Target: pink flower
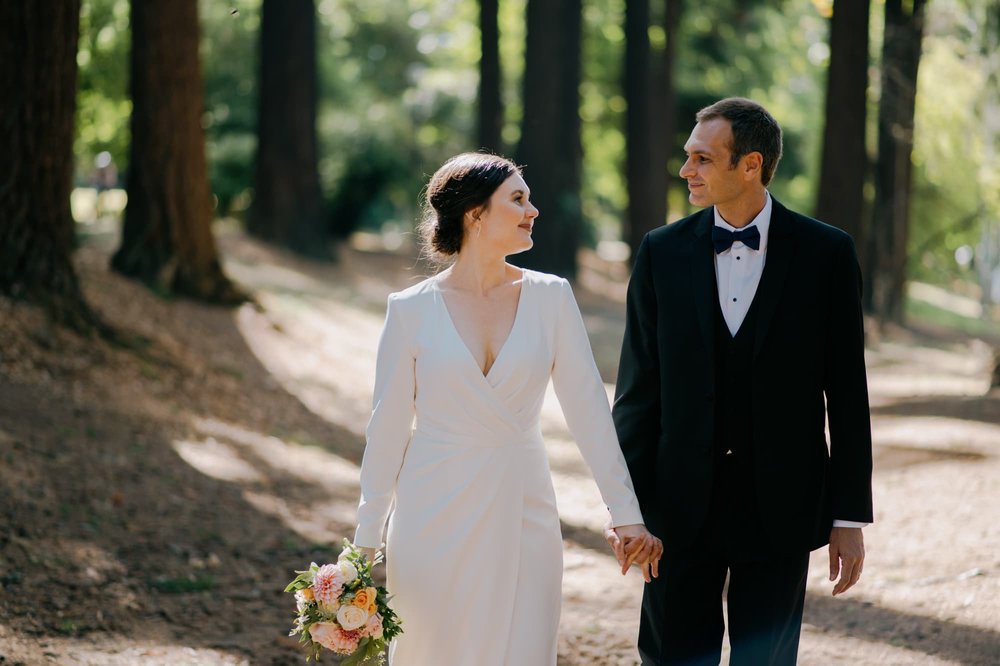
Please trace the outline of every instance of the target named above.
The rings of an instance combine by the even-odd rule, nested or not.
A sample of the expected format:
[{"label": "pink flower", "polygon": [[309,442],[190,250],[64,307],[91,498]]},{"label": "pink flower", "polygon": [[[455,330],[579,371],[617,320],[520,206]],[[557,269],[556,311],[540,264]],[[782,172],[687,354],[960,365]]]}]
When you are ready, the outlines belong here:
[{"label": "pink flower", "polygon": [[352,654],[357,650],[361,637],[361,631],[344,631],[337,623],[327,622],[313,623],[310,629],[310,634],[313,640],[336,653],[346,655]]},{"label": "pink flower", "polygon": [[375,612],[368,620],[365,626],[360,630],[363,636],[368,636],[377,639],[382,638],[383,634],[383,628],[381,615]]},{"label": "pink flower", "polygon": [[339,605],[339,598],[342,593],[345,579],[340,567],[333,564],[325,564],[315,573],[312,586],[313,593],[317,602],[323,606],[330,608]]}]

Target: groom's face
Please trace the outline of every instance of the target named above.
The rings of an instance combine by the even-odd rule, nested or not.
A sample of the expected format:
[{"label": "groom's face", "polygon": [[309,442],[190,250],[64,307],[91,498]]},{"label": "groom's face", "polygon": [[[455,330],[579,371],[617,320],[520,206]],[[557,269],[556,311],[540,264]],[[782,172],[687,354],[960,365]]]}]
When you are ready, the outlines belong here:
[{"label": "groom's face", "polygon": [[700,208],[723,205],[732,202],[745,194],[747,190],[747,183],[740,169],[731,165],[731,153],[732,133],[730,121],[720,118],[716,118],[700,122],[696,125],[684,147],[687,158],[680,171],[680,176],[686,180],[688,184],[690,203]]}]

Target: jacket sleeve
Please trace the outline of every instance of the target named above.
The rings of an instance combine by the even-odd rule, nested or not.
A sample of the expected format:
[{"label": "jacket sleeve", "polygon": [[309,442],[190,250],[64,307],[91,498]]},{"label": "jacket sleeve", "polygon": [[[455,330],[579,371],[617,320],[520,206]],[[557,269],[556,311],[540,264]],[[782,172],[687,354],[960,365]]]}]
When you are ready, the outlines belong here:
[{"label": "jacket sleeve", "polygon": [[872,472],[872,448],[870,418],[864,351],[864,327],[861,303],[861,275],[854,244],[850,237],[845,237],[835,253],[830,285],[831,321],[826,341],[825,390],[830,438],[830,468],[829,482],[832,517],[839,520],[870,523],[873,519],[871,480]]},{"label": "jacket sleeve", "polygon": [[642,517],[627,468],[617,441],[606,391],[595,362],[583,320],[569,284],[563,280],[558,304],[554,359],[552,370],[553,385],[568,426],[581,452],[593,475],[610,514],[614,526],[643,523]]},{"label": "jacket sleeve", "polygon": [[660,367],[657,338],[657,301],[652,278],[649,240],[648,235],[641,243],[636,255],[627,293],[626,322],[618,373],[613,411],[613,418],[622,451],[633,480],[640,505],[647,512],[652,509],[655,485],[656,455],[660,437],[660,414],[661,406]]},{"label": "jacket sleeve", "polygon": [[372,415],[366,429],[366,446],[362,462],[360,482],[361,490],[355,544],[360,547],[382,547],[384,527],[394,499],[396,483],[411,436],[415,407],[415,352],[403,324],[395,297],[391,295],[388,301],[386,319],[378,345]]}]

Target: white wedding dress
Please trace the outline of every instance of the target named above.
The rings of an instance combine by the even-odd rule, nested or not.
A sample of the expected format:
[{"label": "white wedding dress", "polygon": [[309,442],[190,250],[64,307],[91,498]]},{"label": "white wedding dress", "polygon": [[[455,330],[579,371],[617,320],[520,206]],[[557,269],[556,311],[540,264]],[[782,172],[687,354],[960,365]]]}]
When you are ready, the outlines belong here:
[{"label": "white wedding dress", "polygon": [[561,600],[562,546],[559,518],[539,421],[544,395],[550,376],[570,429],[595,478],[615,525],[643,522],[612,423],[608,401],[570,285],[563,278],[525,270],[513,327],[485,377],[457,331],[435,277],[389,297],[385,326],[379,343],[373,409],[361,473],[361,498],[355,543],[367,547],[380,547],[387,517],[386,553],[387,585],[404,631],[390,646],[390,662],[395,666],[554,666]]}]

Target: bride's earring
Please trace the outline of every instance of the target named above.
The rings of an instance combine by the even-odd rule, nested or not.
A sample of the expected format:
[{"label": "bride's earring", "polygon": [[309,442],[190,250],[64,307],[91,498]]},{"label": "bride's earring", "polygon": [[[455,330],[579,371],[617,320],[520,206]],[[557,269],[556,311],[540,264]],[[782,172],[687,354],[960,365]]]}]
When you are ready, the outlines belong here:
[{"label": "bride's earring", "polygon": [[482,228],[482,223],[481,219],[477,218],[476,227],[477,231],[476,235],[477,239],[480,237]]}]

